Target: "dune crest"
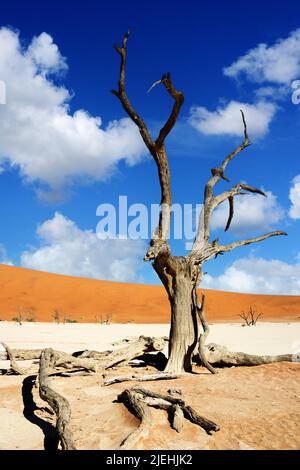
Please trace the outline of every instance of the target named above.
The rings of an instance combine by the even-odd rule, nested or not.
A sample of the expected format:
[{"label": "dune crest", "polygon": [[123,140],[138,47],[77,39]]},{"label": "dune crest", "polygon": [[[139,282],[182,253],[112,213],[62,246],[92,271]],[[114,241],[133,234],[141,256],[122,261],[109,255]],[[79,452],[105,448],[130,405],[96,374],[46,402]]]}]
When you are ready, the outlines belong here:
[{"label": "dune crest", "polygon": [[[82,322],[97,322],[109,318],[112,323],[169,323],[169,306],[166,294],[162,286],[123,283],[67,276],[54,274],[5,265],[0,265],[0,320],[11,320],[21,310],[26,318],[26,312],[30,311],[37,321],[53,321],[53,313],[56,308],[60,312],[61,321],[66,314],[70,319]],[[300,321],[300,296],[278,296],[234,293],[210,290],[205,289],[206,299],[206,317],[211,322],[243,322],[239,316],[242,310],[248,310],[250,306],[263,314],[261,321]]]}]

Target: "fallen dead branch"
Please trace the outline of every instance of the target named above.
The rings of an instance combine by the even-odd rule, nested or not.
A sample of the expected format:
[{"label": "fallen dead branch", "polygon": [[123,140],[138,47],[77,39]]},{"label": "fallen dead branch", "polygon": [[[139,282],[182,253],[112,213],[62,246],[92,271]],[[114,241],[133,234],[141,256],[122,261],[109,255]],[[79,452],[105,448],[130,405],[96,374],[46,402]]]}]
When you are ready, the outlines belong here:
[{"label": "fallen dead branch", "polygon": [[[206,357],[210,363],[220,367],[241,366],[255,366],[259,365],[285,361],[290,362],[295,362],[295,354],[273,355],[253,355],[241,352],[233,352],[229,351],[226,347],[214,343],[210,343],[205,346],[206,352]],[[300,353],[299,356],[300,359]]]},{"label": "fallen dead branch", "polygon": [[76,450],[72,434],[69,426],[71,415],[71,409],[67,399],[52,389],[49,383],[49,369],[55,366],[55,352],[51,349],[46,349],[42,351],[40,359],[39,376],[39,394],[42,400],[46,401],[54,411],[57,418],[56,427],[63,450]]},{"label": "fallen dead branch", "polygon": [[65,372],[63,371],[57,374],[54,375],[56,376],[58,375],[62,377],[67,377],[84,376],[89,376],[93,375],[93,373],[85,370],[78,370],[80,371],[75,371]]},{"label": "fallen dead branch", "polygon": [[117,401],[122,403],[140,420],[140,424],[137,430],[133,431],[122,443],[120,447],[123,449],[131,449],[141,437],[145,437],[149,433],[151,421],[151,414],[148,407],[152,407],[168,411],[171,426],[172,428],[179,432],[182,430],[184,417],[185,418],[204,429],[209,435],[219,430],[219,426],[215,423],[201,416],[191,407],[185,404],[183,399],[174,398],[173,396],[159,394],[136,386],[130,389],[126,389],[117,397]]},{"label": "fallen dead branch", "polygon": [[162,372],[157,374],[139,375],[135,374],[131,375],[121,376],[111,378],[104,381],[103,386],[106,386],[127,381],[149,381],[164,380],[168,380],[175,379],[181,377],[186,374],[176,374],[164,373]]},{"label": "fallen dead branch", "polygon": [[96,351],[85,351],[77,357],[80,358],[89,358],[93,359],[97,361],[97,368],[102,369],[107,369],[118,364],[125,363],[129,362],[131,360],[143,355],[143,354],[156,351],[161,351],[167,346],[167,341],[163,338],[157,338],[141,336],[129,341],[124,347],[111,351],[100,352]]},{"label": "fallen dead branch", "polygon": [[[41,354],[41,349],[36,350],[16,349],[11,349],[11,352],[16,360],[30,360],[39,359]],[[9,359],[7,352],[7,350],[3,351],[0,351],[0,360],[5,360]]]},{"label": "fallen dead branch", "polygon": [[1,345],[5,348],[6,354],[6,358],[4,359],[8,359],[10,362],[10,368],[6,373],[6,375],[26,375],[28,372],[29,371],[24,369],[20,367],[19,367],[15,359],[15,357],[12,351],[7,344],[2,342]]},{"label": "fallen dead branch", "polygon": [[97,361],[86,358],[76,357],[63,352],[52,350],[54,360],[55,364],[55,367],[60,367],[68,369],[77,368],[83,369],[89,371],[95,372],[98,366]]}]

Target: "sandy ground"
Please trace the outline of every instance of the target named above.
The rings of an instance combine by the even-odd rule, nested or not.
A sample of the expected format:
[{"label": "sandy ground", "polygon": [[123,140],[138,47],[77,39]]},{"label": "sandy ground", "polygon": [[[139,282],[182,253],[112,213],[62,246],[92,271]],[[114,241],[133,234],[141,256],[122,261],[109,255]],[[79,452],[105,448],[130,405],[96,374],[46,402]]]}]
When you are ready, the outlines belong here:
[{"label": "sandy ground", "polygon": [[[10,320],[21,312],[24,318],[35,316],[36,321],[51,321],[55,309],[59,311],[61,320],[66,316],[81,323],[90,323],[99,322],[109,317],[113,323],[170,323],[170,310],[166,292],[161,285],[149,285],[121,283],[53,274],[0,264],[0,320]],[[248,311],[250,307],[262,313],[262,321],[300,321],[300,296],[260,295],[204,290],[206,297],[206,318],[212,322],[240,322],[239,314],[243,311]]]},{"label": "sandy ground", "polygon": [[[248,368],[244,367],[223,369],[215,377],[202,368],[194,367],[195,374],[171,381],[149,382],[143,384],[144,388],[166,393],[170,387],[180,388],[187,403],[194,407],[199,413],[218,423],[222,429],[211,437],[191,422],[185,421],[183,431],[179,434],[170,428],[165,411],[151,409],[152,417],[148,435],[138,442],[136,449],[300,449],[300,363],[279,363]],[[89,377],[53,378],[53,387],[70,401],[72,412],[72,428],[77,449],[116,449],[124,438],[139,424],[122,404],[113,403],[118,394],[128,386],[133,386],[134,382],[117,384],[102,388],[103,378],[100,374]],[[0,449],[42,449],[49,446],[49,437],[53,432],[54,418],[38,395],[33,377],[0,376]],[[112,341],[126,337],[143,334],[160,336],[168,334],[168,325],[132,325],[100,325],[78,324],[57,325],[44,323],[17,325],[7,322],[0,322],[0,340],[7,342],[10,346],[27,348],[52,347],[70,352],[87,348],[102,350],[107,349]],[[242,327],[238,325],[212,324],[209,341],[218,342],[225,345],[231,349],[260,354],[297,353],[300,349],[300,323],[263,323],[253,327]],[[132,368],[125,366],[117,370],[107,371],[107,376],[120,375],[132,372]],[[134,372],[143,374],[146,370],[135,367]],[[1,361],[0,367],[8,367],[7,361]],[[148,372],[155,371],[149,366]]]}]

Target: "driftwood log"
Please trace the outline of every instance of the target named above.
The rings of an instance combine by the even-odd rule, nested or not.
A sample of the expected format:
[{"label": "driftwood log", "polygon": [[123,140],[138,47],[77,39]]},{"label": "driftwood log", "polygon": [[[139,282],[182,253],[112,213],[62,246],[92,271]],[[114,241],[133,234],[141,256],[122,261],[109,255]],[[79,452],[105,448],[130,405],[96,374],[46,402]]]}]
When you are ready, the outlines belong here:
[{"label": "driftwood log", "polygon": [[146,381],[167,380],[176,379],[186,374],[171,374],[163,372],[159,372],[161,373],[154,374],[138,375],[136,374],[123,376],[119,376],[108,379],[104,381],[103,385],[106,386],[127,381]]},{"label": "driftwood log", "polygon": [[55,352],[51,349],[46,349],[42,351],[40,358],[39,377],[39,394],[42,400],[46,401],[54,411],[57,418],[56,427],[61,444],[63,450],[76,450],[72,434],[70,429],[71,409],[68,401],[66,398],[54,391],[50,385],[49,376],[49,369],[55,367],[55,363],[56,357]]},{"label": "driftwood log", "polygon": [[7,344],[2,342],[3,343],[1,343],[5,350],[5,355],[6,355],[5,359],[10,361],[10,369],[7,370],[6,375],[26,375],[27,371],[22,368],[18,366],[17,362],[16,362],[14,354]]},{"label": "driftwood log", "polygon": [[[30,350],[24,349],[10,349],[11,352],[16,360],[30,360],[39,359],[41,354],[41,349]],[[0,360],[5,360],[9,359],[7,352],[7,351],[6,347],[4,351],[0,351]]]},{"label": "driftwood log", "polygon": [[136,338],[128,342],[124,347],[111,351],[100,352],[98,351],[85,351],[80,354],[77,358],[89,358],[93,359],[97,361],[97,368],[102,369],[107,369],[118,364],[126,362],[126,363],[146,353],[161,351],[166,347],[167,341],[163,338],[157,338],[141,336],[138,338]]},{"label": "driftwood log", "polygon": [[59,352],[52,349],[53,359],[54,359],[55,367],[60,367],[68,369],[76,368],[80,368],[89,371],[96,372],[97,366],[97,362],[93,360],[84,358],[79,358],[64,352]]},{"label": "driftwood log", "polygon": [[[254,355],[241,352],[233,352],[229,351],[226,347],[214,343],[210,343],[205,346],[205,354],[208,361],[212,364],[216,366],[222,367],[239,366],[255,366],[259,365],[272,363],[285,361],[290,362],[295,362],[295,354],[271,355]],[[299,356],[299,361],[300,359],[300,353]]]},{"label": "driftwood log", "polygon": [[117,401],[124,403],[127,408],[140,420],[140,424],[137,430],[133,431],[121,444],[121,449],[131,449],[141,437],[145,437],[149,433],[151,421],[151,414],[148,407],[152,407],[168,411],[171,427],[180,433],[183,425],[183,417],[204,429],[208,434],[212,434],[220,429],[217,424],[201,416],[191,407],[185,404],[183,399],[175,398],[170,395],[163,395],[136,386],[130,389],[125,389],[122,393],[118,395]]}]

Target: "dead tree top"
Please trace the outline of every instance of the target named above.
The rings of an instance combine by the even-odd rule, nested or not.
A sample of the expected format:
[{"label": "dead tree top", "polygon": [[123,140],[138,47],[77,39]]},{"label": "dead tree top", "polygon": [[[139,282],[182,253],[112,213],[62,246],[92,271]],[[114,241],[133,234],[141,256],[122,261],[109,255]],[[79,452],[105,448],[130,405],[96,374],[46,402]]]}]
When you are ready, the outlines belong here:
[{"label": "dead tree top", "polygon": [[[167,240],[170,226],[170,216],[172,201],[169,164],[165,146],[165,140],[177,121],[184,99],[183,93],[175,88],[170,73],[165,74],[149,88],[148,92],[161,83],[173,100],[174,104],[169,117],[160,130],[157,138],[153,139],[144,120],[136,111],[126,93],[125,78],[127,51],[127,43],[130,32],[129,30],[124,36],[121,47],[114,45],[115,49],[121,57],[120,72],[117,90],[110,90],[120,101],[127,114],[137,126],[142,138],[157,166],[161,191],[161,208],[158,226],[152,235],[149,248],[144,259],[157,261],[161,257],[164,263],[156,263],[155,268],[166,286],[168,282],[167,276],[164,280],[163,270],[172,270],[172,265],[177,257],[173,257]],[[225,245],[220,245],[218,240],[210,241],[210,225],[213,212],[220,204],[227,200],[229,204],[229,212],[225,230],[229,230],[234,214],[234,197],[249,193],[255,193],[266,197],[265,193],[259,189],[243,183],[238,183],[228,190],[218,195],[214,195],[214,188],[220,179],[230,182],[225,175],[225,170],[233,158],[250,146],[245,115],[241,109],[241,116],[243,125],[244,139],[238,147],[224,158],[220,166],[216,167],[211,170],[212,175],[205,186],[203,207],[199,218],[197,232],[191,252],[185,257],[187,262],[193,266],[199,266],[209,259],[239,247],[261,241],[274,236],[287,235],[284,231],[273,231],[257,237],[238,241]]]}]

